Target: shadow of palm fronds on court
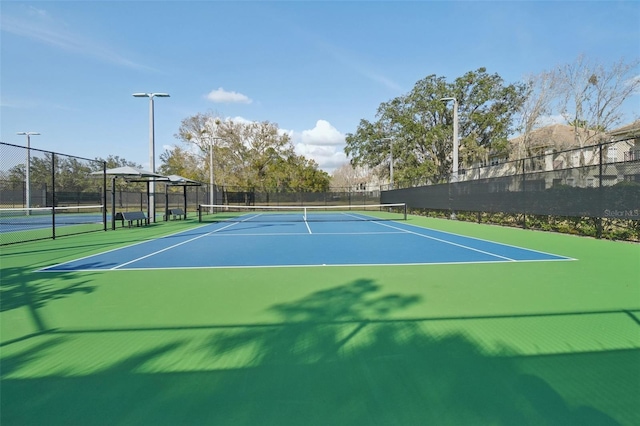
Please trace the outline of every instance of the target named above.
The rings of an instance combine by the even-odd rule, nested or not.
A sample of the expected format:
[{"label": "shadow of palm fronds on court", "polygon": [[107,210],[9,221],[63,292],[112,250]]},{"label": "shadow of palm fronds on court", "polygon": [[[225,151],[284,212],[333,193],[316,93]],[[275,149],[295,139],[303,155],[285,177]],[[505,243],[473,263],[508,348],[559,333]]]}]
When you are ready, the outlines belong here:
[{"label": "shadow of palm fronds on court", "polygon": [[218,334],[210,340],[211,357],[237,357],[246,360],[247,368],[233,373],[231,382],[222,381],[220,391],[213,391],[207,401],[217,407],[215,418],[223,424],[354,425],[491,424],[616,424],[611,418],[591,407],[571,408],[558,393],[542,379],[521,373],[507,352],[499,357],[485,355],[475,343],[463,334],[431,335],[416,321],[395,321],[392,316],[420,300],[415,295],[380,294],[382,289],[371,280],[362,279],[339,287],[317,292],[294,302],[271,307],[282,319],[282,324],[269,328],[249,328]]},{"label": "shadow of palm fronds on court", "polygon": [[[619,414],[613,406],[606,411],[596,408],[597,398],[582,403],[570,402],[541,373],[555,370],[557,378],[565,374],[576,384],[584,384],[582,373],[600,368],[602,363],[629,367],[638,360],[637,353],[569,354],[532,361],[528,371],[524,371],[518,358],[507,352],[489,355],[470,336],[460,332],[433,332],[420,320],[400,320],[402,311],[422,301],[417,295],[391,293],[372,280],[362,279],[311,293],[288,303],[277,303],[268,309],[281,320],[273,323],[221,325],[194,327],[140,328],[67,332],[65,338],[80,338],[83,334],[123,336],[121,341],[135,347],[131,355],[111,364],[102,363],[92,372],[20,379],[3,373],[2,424],[169,425],[467,425],[573,425],[618,424],[610,415]],[[58,339],[15,354],[11,359],[11,372],[27,371],[34,360],[65,341]],[[176,353],[193,356],[198,361],[182,367]],[[62,332],[44,336],[54,340]]]}]

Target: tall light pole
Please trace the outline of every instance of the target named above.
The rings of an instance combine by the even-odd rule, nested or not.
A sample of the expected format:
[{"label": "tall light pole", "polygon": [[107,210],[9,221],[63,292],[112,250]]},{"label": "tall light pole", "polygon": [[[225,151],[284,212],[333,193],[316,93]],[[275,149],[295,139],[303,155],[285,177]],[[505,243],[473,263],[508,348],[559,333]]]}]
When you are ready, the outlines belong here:
[{"label": "tall light pole", "polygon": [[[149,156],[150,168],[153,173],[155,173],[155,156],[154,123],[154,97],[169,97],[170,95],[166,93],[134,93],[133,97],[148,97],[150,101],[149,118]],[[152,180],[149,187],[150,194],[149,203],[149,213],[150,215],[149,220],[155,222],[155,182]]]},{"label": "tall light pole", "polygon": [[453,101],[454,105],[453,116],[453,155],[452,176],[452,180],[457,183],[458,179],[458,152],[459,148],[458,131],[458,100],[454,97],[447,97],[439,100],[446,102]]},{"label": "tall light pole", "polygon": [[[37,132],[18,132],[17,135],[26,135],[27,139],[27,150],[26,163],[25,188],[26,204],[26,208],[29,209],[30,207],[30,147],[30,137],[33,135],[41,135]],[[28,215],[31,213],[27,209],[26,214]]]}]

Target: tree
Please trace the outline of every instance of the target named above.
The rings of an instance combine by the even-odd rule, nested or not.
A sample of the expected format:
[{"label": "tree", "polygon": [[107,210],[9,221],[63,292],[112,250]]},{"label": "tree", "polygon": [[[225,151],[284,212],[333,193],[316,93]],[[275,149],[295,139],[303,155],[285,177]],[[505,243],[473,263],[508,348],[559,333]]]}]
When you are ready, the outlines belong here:
[{"label": "tree", "polygon": [[[190,166],[199,171],[197,174],[200,178],[194,180],[202,180],[209,181],[210,169],[212,166],[216,174],[214,178],[218,185],[223,186],[226,184],[223,174],[223,165],[227,162],[223,157],[225,151],[220,145],[221,139],[218,133],[218,128],[223,120],[211,111],[206,113],[200,113],[183,119],[178,131],[174,136],[182,142],[191,147],[196,147],[195,151],[190,148],[180,153],[189,153],[190,157],[183,160],[196,162]],[[209,161],[213,156],[213,166]],[[212,156],[209,151],[213,151]]]},{"label": "tree", "polygon": [[[627,63],[622,58],[608,67],[597,61],[590,61],[582,54],[572,63],[558,67],[558,84],[560,92],[561,111],[567,122],[572,124],[576,130],[576,144],[581,147],[597,143],[602,134],[621,122],[622,114],[621,106],[626,100],[640,89],[640,80],[637,76],[637,68],[640,63],[640,58]],[[594,132],[578,132],[580,128],[586,130],[591,130]]]},{"label": "tree", "polygon": [[95,162],[92,162],[90,166],[94,171],[98,171],[102,170],[102,165],[99,163],[106,163],[106,168],[108,169],[128,166],[140,169],[143,167],[139,164],[117,156],[110,155],[105,159],[98,157],[95,158]]},{"label": "tree", "polygon": [[165,175],[178,175],[195,181],[204,182],[207,180],[206,171],[202,166],[202,162],[198,156],[191,152],[179,146],[174,146],[172,150],[167,150],[160,155],[161,164],[158,169],[158,173]]},{"label": "tree", "polygon": [[40,189],[46,189],[47,193],[51,191],[53,187],[53,179],[52,175],[53,171],[53,157],[51,153],[44,153],[43,157],[31,157],[30,174],[30,182],[31,186]]},{"label": "tree", "polygon": [[354,189],[359,183],[369,182],[373,180],[372,172],[366,167],[353,167],[350,163],[346,163],[334,171],[331,177],[331,181],[330,186],[333,191],[349,191]]},{"label": "tree", "polygon": [[184,143],[196,145],[201,153],[207,153],[211,144],[216,142],[217,132],[217,128],[222,121],[217,115],[212,112],[206,113],[197,113],[196,115],[188,117],[182,120],[178,132],[173,136]]},{"label": "tree", "polygon": [[93,188],[95,189],[95,185],[90,184],[95,183],[95,179],[89,179],[92,171],[89,163],[79,161],[78,159],[72,158],[61,158],[60,156],[56,156],[56,188],[59,190],[69,192],[79,192]]},{"label": "tree", "polygon": [[525,99],[520,109],[518,116],[519,122],[516,129],[522,136],[519,144],[514,148],[510,155],[517,159],[533,156],[532,143],[531,135],[533,131],[543,125],[543,120],[551,115],[552,109],[552,105],[556,99],[558,94],[558,73],[555,71],[544,71],[538,74],[529,76],[525,79]]},{"label": "tree", "polygon": [[287,164],[285,160],[295,155],[293,145],[288,134],[279,132],[278,126],[269,122],[254,122],[246,123],[227,120],[221,122],[217,130],[217,135],[221,138],[220,145],[222,149],[218,154],[222,158],[221,170],[226,180],[246,190],[257,188],[264,191],[269,183],[274,184],[269,175],[279,175]]},{"label": "tree", "polygon": [[286,184],[290,189],[299,192],[325,192],[329,190],[330,182],[329,176],[326,172],[319,170],[317,165],[314,160],[307,159],[303,156],[291,155],[288,162],[290,171],[288,180]]},{"label": "tree", "polygon": [[[354,134],[347,134],[345,151],[354,166],[367,166],[374,168],[387,163],[393,157],[395,180],[401,183],[425,183],[429,181],[446,181],[450,175],[451,165],[453,116],[452,110],[440,100],[447,97],[456,97],[459,107],[460,162],[464,165],[485,157],[490,153],[506,153],[508,149],[507,138],[511,131],[512,117],[524,102],[525,86],[519,83],[506,85],[498,74],[488,74],[484,67],[458,78],[452,83],[448,83],[445,78],[431,75],[417,82],[411,92],[381,104],[376,112],[377,121],[373,123],[363,119]],[[387,173],[390,167],[379,167],[381,173]],[[393,142],[382,143],[390,138]],[[393,156],[388,152],[393,148]]]},{"label": "tree", "polygon": [[[102,162],[106,163],[106,168],[110,169],[129,166],[138,169],[142,169],[141,165],[132,161],[127,160],[116,155],[110,155],[105,159],[98,157],[95,158],[96,161],[91,164],[93,171],[101,171],[102,167],[98,162]],[[116,179],[116,190],[121,191],[129,190],[130,191],[146,191],[146,184],[138,182],[133,183],[129,183],[122,179]]]},{"label": "tree", "polygon": [[2,180],[4,184],[9,184],[10,187],[21,187],[25,184],[26,178],[26,168],[25,164],[19,164],[10,168],[7,173],[2,175]]},{"label": "tree", "polygon": [[[51,194],[53,191],[53,185],[55,181],[55,191],[59,197],[63,197],[62,193],[96,192],[101,183],[91,175],[92,171],[92,162],[83,161],[77,158],[60,155],[54,155],[48,152],[41,156],[32,156],[30,167],[30,184],[31,188],[37,190],[39,194]],[[20,178],[24,171],[24,166],[11,171],[12,179]],[[52,201],[41,196],[42,202],[48,204]]]},{"label": "tree", "polygon": [[[300,189],[300,182],[304,182],[304,190],[317,190],[317,188],[328,188],[328,174],[320,171],[316,163],[296,154],[290,136],[279,130],[277,124],[267,122],[251,122],[237,121],[219,118],[210,113],[198,114],[183,120],[176,137],[184,143],[197,147],[199,154],[190,159],[201,165],[200,169],[209,171],[209,153],[213,149],[213,164],[216,185],[223,187],[234,187],[240,190],[249,191],[257,189],[264,192],[290,189],[294,186]],[[168,157],[162,161],[171,159]]]}]

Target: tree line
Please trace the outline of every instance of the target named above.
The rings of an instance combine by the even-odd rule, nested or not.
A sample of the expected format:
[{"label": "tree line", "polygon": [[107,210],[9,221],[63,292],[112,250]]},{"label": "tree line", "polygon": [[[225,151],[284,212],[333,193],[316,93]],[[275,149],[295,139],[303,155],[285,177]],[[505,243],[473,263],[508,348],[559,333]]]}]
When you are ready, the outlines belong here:
[{"label": "tree line", "polygon": [[161,156],[162,163],[158,172],[165,174],[175,174],[203,182],[210,182],[212,174],[216,186],[244,191],[278,192],[301,191],[316,192],[327,191],[330,183],[330,176],[319,168],[315,161],[296,154],[291,138],[288,134],[281,131],[275,123],[267,122],[246,122],[221,118],[210,112],[197,114],[183,119],[175,137],[184,144],[164,152]]},{"label": "tree line", "polygon": [[[443,76],[430,75],[418,81],[410,92],[379,104],[373,120],[362,119],[354,132],[347,134],[345,151],[352,167],[371,170],[380,177],[388,180],[393,160],[394,180],[400,183],[420,184],[444,182],[451,177],[453,142],[453,106],[446,99],[455,98],[458,104],[459,144],[459,167],[470,166],[491,156],[507,159],[523,158],[532,155],[533,142],[529,136],[534,130],[549,123],[550,116],[560,117],[575,129],[575,147],[582,147],[599,142],[597,138],[620,123],[623,103],[640,90],[640,78],[636,75],[640,61],[636,58],[628,62],[623,59],[609,65],[589,60],[583,55],[572,62],[525,78],[521,82],[507,83],[498,73],[489,73],[485,67],[470,71],[450,82]],[[508,141],[513,134],[523,135],[523,142],[516,153]],[[343,181],[350,175],[346,167],[339,170],[339,176]]]},{"label": "tree line", "polygon": [[[86,160],[64,155],[55,155],[55,162],[53,153],[47,152],[40,156],[30,156],[29,180],[32,189],[41,189],[50,192],[55,184],[56,191],[76,192],[99,191],[103,184],[103,180],[91,173],[103,171],[103,164],[106,164],[106,169],[127,166],[143,168],[138,164],[117,156],[110,155],[105,159],[99,157],[93,160]],[[0,188],[4,190],[23,190],[26,183],[26,163],[19,163],[0,175]],[[120,179],[116,183],[116,190],[129,190],[134,191],[146,189],[145,183],[128,183]]]},{"label": "tree line", "polygon": [[[620,123],[623,102],[640,90],[640,80],[637,76],[638,58],[626,63],[623,59],[609,65],[594,62],[581,55],[574,62],[529,76],[518,82],[508,83],[498,74],[481,67],[449,81],[443,76],[429,75],[415,83],[411,91],[382,103],[377,107],[374,120],[361,119],[353,133],[347,133],[345,151],[351,163],[337,170],[333,175],[334,184],[352,186],[353,180],[363,180],[363,174],[349,169],[361,169],[382,179],[389,178],[392,160],[396,182],[430,183],[447,181],[452,170],[453,126],[453,107],[446,99],[455,98],[458,107],[459,141],[459,167],[472,164],[489,156],[531,156],[531,142],[527,136],[552,116],[557,115],[576,128],[576,147],[595,142],[590,139]],[[212,178],[217,186],[242,191],[284,192],[293,191],[328,191],[332,178],[312,160],[296,154],[290,135],[280,130],[275,123],[223,119],[213,112],[195,114],[182,120],[175,137],[181,143],[162,153],[158,172],[165,175],[174,174],[205,183]],[[57,165],[61,172],[59,184],[70,190],[81,190],[89,185],[85,174],[95,171],[99,163],[82,163],[70,157],[59,157]],[[50,160],[46,157],[31,159],[32,182],[50,182]],[[2,182],[25,182],[25,164],[20,164],[2,173]],[[107,163],[107,168],[140,165],[117,156],[110,156],[106,159],[96,158]],[[508,141],[512,134],[521,134],[523,142],[516,153]],[[116,184],[122,187],[126,184],[120,180]]]}]

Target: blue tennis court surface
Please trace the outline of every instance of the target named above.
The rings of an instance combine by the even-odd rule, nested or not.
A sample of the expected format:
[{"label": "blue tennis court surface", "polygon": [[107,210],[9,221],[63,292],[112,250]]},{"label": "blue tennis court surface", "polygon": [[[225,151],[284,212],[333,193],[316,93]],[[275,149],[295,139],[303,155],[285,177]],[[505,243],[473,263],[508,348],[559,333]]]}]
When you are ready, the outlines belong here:
[{"label": "blue tennis court surface", "polygon": [[223,222],[208,224],[175,234],[45,268],[41,271],[87,271],[187,268],[271,267],[376,265],[443,264],[573,260],[566,257],[410,225],[406,223],[387,221],[315,222],[254,222],[249,220],[241,222]]},{"label": "blue tennis court surface", "polygon": [[[54,224],[54,218],[51,213],[51,208],[36,208],[30,209],[0,209],[0,233],[16,232],[43,229],[50,229]],[[104,220],[101,212],[83,213],[81,207],[58,208],[55,218],[55,226],[58,227],[88,224],[101,224]],[[72,213],[62,213],[58,210],[67,210]],[[25,214],[27,210],[31,211],[30,215]],[[107,220],[110,221],[110,215],[107,215]],[[93,206],[92,209],[101,208]]]}]

